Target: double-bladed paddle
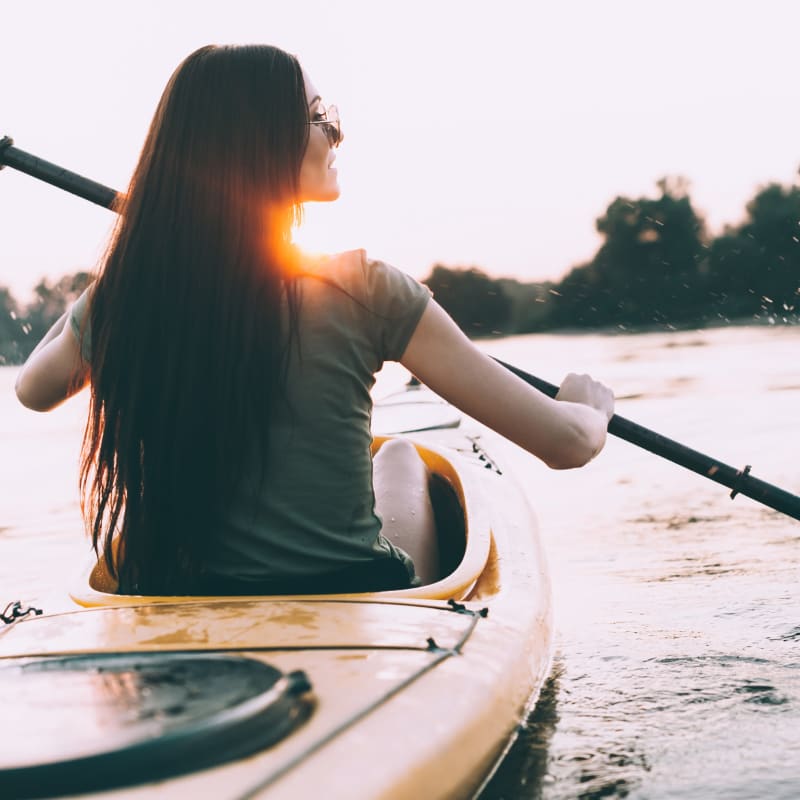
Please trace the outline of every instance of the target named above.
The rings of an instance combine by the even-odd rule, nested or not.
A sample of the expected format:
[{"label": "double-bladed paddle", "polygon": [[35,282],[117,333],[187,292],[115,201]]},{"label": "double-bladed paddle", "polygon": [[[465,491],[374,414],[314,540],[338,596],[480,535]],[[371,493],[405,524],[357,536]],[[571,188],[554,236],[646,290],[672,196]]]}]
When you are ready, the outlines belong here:
[{"label": "double-bladed paddle", "polygon": [[[800,497],[752,476],[749,465],[740,470],[701,453],[615,414],[610,420],[608,429],[611,434],[686,468],[731,489],[731,499],[738,494],[744,495],[800,521]],[[102,206],[113,210],[121,195],[112,189],[13,147],[11,137],[4,137],[0,142],[0,169],[6,165]],[[551,397],[556,397],[558,387],[498,359],[500,364],[529,384]]]}]

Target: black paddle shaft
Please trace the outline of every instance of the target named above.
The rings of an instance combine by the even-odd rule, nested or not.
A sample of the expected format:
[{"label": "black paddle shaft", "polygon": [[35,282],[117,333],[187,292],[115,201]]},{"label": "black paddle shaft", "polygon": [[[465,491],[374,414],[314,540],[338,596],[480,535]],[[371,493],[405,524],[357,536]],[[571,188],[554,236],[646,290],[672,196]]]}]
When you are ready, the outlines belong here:
[{"label": "black paddle shaft", "polygon": [[[610,420],[608,429],[611,434],[732,489],[731,498],[740,493],[800,521],[800,497],[756,478],[750,474],[749,464],[741,471],[615,414]],[[7,136],[0,139],[0,169],[6,165],[109,209],[114,209],[122,195],[110,188],[13,147],[13,140]],[[558,387],[496,358],[496,361],[529,384],[551,397],[556,397]]]},{"label": "black paddle shaft", "polygon": [[[609,421],[608,432],[614,435],[725,486],[731,489],[731,499],[735,498],[736,494],[742,494],[783,513],[800,520],[800,497],[752,476],[749,465],[742,470],[737,469],[659,434],[616,414]],[[504,367],[532,386],[551,397],[556,397],[558,387],[503,361],[495,359]]]},{"label": "black paddle shaft", "polygon": [[117,192],[110,188],[25,152],[13,146],[13,139],[7,136],[0,139],[0,169],[6,165],[111,210],[119,196]]}]

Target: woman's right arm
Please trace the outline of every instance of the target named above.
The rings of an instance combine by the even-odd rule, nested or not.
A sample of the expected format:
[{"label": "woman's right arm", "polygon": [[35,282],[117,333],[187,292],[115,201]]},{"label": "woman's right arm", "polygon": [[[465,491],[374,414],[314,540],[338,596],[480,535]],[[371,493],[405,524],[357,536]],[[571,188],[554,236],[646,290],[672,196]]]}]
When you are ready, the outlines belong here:
[{"label": "woman's right arm", "polygon": [[605,443],[607,426],[615,408],[612,390],[584,375],[568,375],[554,400],[534,389],[476,348],[441,307],[431,299],[401,359],[401,363],[435,392],[466,413],[537,456],[553,469],[566,469],[584,465],[600,451]]}]

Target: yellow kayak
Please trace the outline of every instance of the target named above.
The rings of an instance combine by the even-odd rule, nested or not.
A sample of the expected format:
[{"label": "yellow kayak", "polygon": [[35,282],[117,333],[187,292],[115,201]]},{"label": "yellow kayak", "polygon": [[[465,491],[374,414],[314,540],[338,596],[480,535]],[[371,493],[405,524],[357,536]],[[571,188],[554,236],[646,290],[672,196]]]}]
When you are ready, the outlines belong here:
[{"label": "yellow kayak", "polygon": [[[117,595],[102,565],[93,564],[70,592],[81,610],[50,616],[28,616],[0,632],[0,679],[4,688],[3,747],[0,756],[0,797],[51,797],[68,795],[119,800],[186,798],[343,798],[460,798],[474,795],[493,772],[550,669],[552,638],[551,589],[534,516],[520,489],[483,448],[483,438],[424,390],[412,397],[420,430],[407,434],[432,471],[446,480],[459,502],[441,534],[456,566],[443,580],[423,587],[369,594],[260,597],[138,597]],[[392,431],[392,404],[402,411],[394,428],[404,431],[408,419],[405,399],[396,397],[384,404],[379,416],[385,433]],[[375,435],[375,450],[387,436]]]}]

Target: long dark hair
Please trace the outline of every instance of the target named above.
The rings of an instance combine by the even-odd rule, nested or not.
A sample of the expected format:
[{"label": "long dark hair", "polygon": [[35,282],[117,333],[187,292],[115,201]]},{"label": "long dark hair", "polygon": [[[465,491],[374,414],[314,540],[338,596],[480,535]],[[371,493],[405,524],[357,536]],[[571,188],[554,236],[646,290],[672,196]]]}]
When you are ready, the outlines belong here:
[{"label": "long dark hair", "polygon": [[[298,298],[292,279],[290,228],[298,213],[298,178],[308,139],[308,110],[301,67],[294,57],[272,46],[207,47],[190,54],[171,77],[157,108],[94,291],[91,304],[91,403],[81,463],[82,504],[96,552],[102,546],[109,567],[125,590],[151,594],[177,592],[186,577],[202,572],[212,556],[209,548],[221,514],[249,463],[243,454],[267,451],[270,416],[285,387],[286,355],[290,342],[283,308],[289,307],[289,332],[296,320]],[[119,558],[112,558],[112,537],[119,537]]]}]

